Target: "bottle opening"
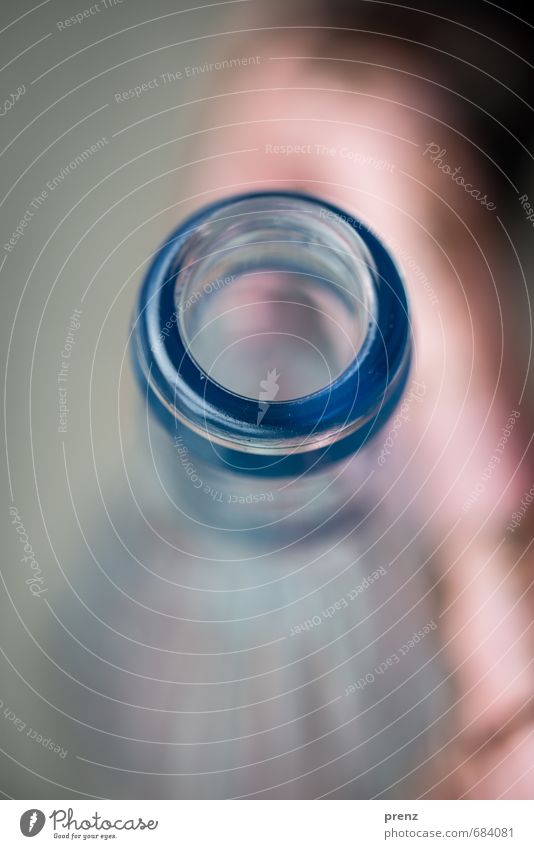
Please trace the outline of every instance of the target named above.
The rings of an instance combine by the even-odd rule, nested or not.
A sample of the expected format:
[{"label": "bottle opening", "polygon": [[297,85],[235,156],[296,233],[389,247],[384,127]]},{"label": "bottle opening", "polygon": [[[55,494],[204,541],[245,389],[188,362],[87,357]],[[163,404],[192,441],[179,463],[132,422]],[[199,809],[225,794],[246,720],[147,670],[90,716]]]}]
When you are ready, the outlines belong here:
[{"label": "bottle opening", "polygon": [[176,279],[175,300],[181,335],[187,351],[207,376],[230,392],[268,405],[316,393],[333,382],[350,366],[365,340],[374,312],[371,256],[355,232],[313,202],[277,197],[250,197],[215,212],[203,224],[198,235],[181,258],[181,270]]},{"label": "bottle opening", "polygon": [[178,227],[156,255],[143,283],[134,323],[135,363],[153,409],[172,434],[179,432],[194,452],[243,472],[284,475],[303,469],[317,469],[360,449],[388,419],[403,392],[411,361],[410,321],[406,294],[397,267],[380,240],[365,225],[328,202],[305,195],[275,191],[226,198],[200,210]]}]

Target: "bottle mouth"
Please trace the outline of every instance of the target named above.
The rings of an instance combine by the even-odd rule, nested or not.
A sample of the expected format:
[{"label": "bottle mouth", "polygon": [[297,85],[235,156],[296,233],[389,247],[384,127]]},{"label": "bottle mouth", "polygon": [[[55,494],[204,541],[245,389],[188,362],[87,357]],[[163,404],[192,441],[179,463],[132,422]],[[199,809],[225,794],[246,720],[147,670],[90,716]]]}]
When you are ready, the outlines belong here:
[{"label": "bottle mouth", "polygon": [[340,220],[320,214],[314,202],[278,197],[246,197],[228,204],[224,210],[214,210],[203,219],[201,240],[194,240],[184,249],[175,283],[175,307],[181,336],[188,353],[208,378],[232,393],[266,405],[300,398],[320,391],[334,382],[351,364],[364,343],[369,327],[376,323],[376,303],[372,281],[373,260],[362,240]]},{"label": "bottle mouth", "polygon": [[182,429],[199,451],[209,452],[235,468],[281,474],[304,465],[328,462],[355,450],[385,423],[403,390],[410,362],[409,318],[405,291],[396,265],[379,240],[362,223],[327,202],[308,196],[282,192],[264,192],[225,199],[203,209],[182,224],[159,250],[145,278],[134,322],[134,352],[138,369],[157,413],[173,431]]}]

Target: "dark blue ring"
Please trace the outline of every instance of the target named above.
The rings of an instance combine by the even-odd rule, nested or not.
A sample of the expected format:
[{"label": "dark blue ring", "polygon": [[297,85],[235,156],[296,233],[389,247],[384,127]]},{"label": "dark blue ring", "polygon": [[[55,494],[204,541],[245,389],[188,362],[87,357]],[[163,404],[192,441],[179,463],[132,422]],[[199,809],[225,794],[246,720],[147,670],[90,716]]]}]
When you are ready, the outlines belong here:
[{"label": "dark blue ring", "polygon": [[[233,469],[279,475],[293,474],[311,466],[317,468],[355,451],[381,428],[402,395],[409,371],[411,352],[410,322],[406,293],[396,265],[378,238],[363,224],[330,203],[308,195],[281,191],[268,191],[232,196],[205,207],[182,223],[158,251],[147,273],[140,293],[134,327],[135,349],[138,371],[155,409],[172,433],[178,427],[194,451],[210,455],[210,461],[231,465]],[[375,266],[371,271],[377,306],[376,322],[354,360],[331,384],[312,394],[291,400],[271,403],[261,423],[257,425],[259,402],[230,392],[209,377],[190,356],[181,338],[175,312],[174,284],[181,269],[177,260],[186,242],[206,218],[242,200],[274,197],[305,201],[327,210],[351,226],[367,246]],[[333,439],[332,444],[276,456],[242,449],[239,442],[250,440],[260,444],[275,439],[304,439],[311,433],[318,437],[338,428],[347,429],[359,421],[362,426]],[[212,433],[224,434],[225,445],[211,445]],[[174,409],[204,435],[187,427],[173,414]],[[172,333],[162,338],[161,331],[170,320]],[[168,359],[173,366],[169,375]]]}]

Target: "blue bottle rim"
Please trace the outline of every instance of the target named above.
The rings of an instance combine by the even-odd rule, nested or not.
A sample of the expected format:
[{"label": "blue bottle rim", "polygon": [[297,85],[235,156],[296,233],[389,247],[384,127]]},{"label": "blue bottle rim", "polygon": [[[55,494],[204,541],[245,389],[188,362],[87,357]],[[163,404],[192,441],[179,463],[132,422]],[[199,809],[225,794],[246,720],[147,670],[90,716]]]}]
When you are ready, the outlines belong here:
[{"label": "blue bottle rim", "polygon": [[[157,251],[147,272],[139,295],[132,332],[134,364],[154,411],[172,433],[178,431],[198,453],[210,456],[210,461],[229,465],[235,470],[284,476],[311,467],[316,469],[357,450],[383,426],[401,397],[407,381],[411,359],[411,326],[406,292],[398,268],[384,245],[364,223],[330,202],[312,195],[281,190],[251,192],[226,197],[204,207],[183,221]],[[186,243],[208,218],[242,201],[272,199],[307,202],[335,216],[354,230],[367,248],[372,259],[371,278],[376,304],[375,319],[354,359],[339,376],[316,392],[289,400],[271,402],[258,425],[259,400],[236,394],[212,380],[191,356],[181,337],[175,302],[176,280],[182,269],[178,258]],[[170,326],[170,332],[164,336],[162,329]]]}]

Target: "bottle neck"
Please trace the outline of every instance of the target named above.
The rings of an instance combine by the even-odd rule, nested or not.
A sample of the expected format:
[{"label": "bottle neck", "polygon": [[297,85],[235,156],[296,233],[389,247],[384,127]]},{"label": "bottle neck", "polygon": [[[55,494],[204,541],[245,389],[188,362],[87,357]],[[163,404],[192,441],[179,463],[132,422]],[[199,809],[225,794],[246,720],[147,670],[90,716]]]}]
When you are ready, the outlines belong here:
[{"label": "bottle neck", "polygon": [[182,525],[188,533],[199,534],[213,541],[219,539],[225,550],[230,545],[261,546],[264,540],[272,547],[274,537],[284,546],[306,538],[311,542],[313,535],[326,538],[349,522],[353,525],[358,514],[363,519],[380,499],[376,478],[377,471],[374,444],[370,443],[358,453],[332,463],[313,474],[306,472],[296,475],[283,476],[244,474],[220,463],[213,463],[194,453],[178,429],[171,438],[166,429],[151,423],[149,437],[156,474]]},{"label": "bottle neck", "polygon": [[[332,501],[335,507],[346,502],[342,481],[346,480],[349,499],[360,479],[360,451],[391,414],[403,392],[409,370],[411,346],[406,296],[397,268],[375,235],[336,207],[310,197],[281,193],[264,193],[227,199],[199,212],[176,231],[158,253],[145,279],[134,326],[135,360],[151,405],[170,434],[174,461],[169,464],[182,476],[187,500],[205,520],[208,505],[226,517],[212,524],[234,526],[233,515],[244,514],[248,528],[257,527],[257,516],[274,516],[277,522],[289,522],[288,516],[315,517]],[[340,473],[344,463],[352,471]]]}]

